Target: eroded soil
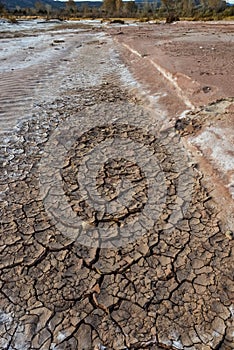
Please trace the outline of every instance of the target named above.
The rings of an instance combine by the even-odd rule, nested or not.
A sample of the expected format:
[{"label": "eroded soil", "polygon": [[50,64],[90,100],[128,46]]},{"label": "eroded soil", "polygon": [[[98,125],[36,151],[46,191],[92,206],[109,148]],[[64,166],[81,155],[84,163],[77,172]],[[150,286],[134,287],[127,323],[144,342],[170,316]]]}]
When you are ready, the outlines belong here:
[{"label": "eroded soil", "polygon": [[[16,350],[37,349],[87,349],[142,349],[231,350],[234,346],[233,331],[233,228],[227,218],[221,217],[216,195],[212,193],[204,180],[207,174],[188,150],[188,143],[196,145],[200,139],[192,136],[202,132],[204,114],[200,111],[200,120],[193,112],[179,125],[172,116],[171,107],[167,109],[161,99],[165,98],[165,92],[171,91],[171,103],[178,107],[179,115],[187,108],[181,98],[162,78],[156,81],[162,88],[155,97],[139,77],[137,84],[123,62],[111,38],[101,31],[73,35],[63,32],[63,40],[54,44],[67,46],[58,58],[45,65],[32,62],[28,68],[17,67],[14,77],[18,101],[24,101],[24,96],[32,99],[31,111],[24,114],[24,109],[10,103],[14,100],[14,91],[7,82],[11,75],[10,66],[5,66],[3,92],[8,88],[11,95],[2,99],[10,104],[9,109],[4,103],[1,142],[1,217],[0,348]],[[80,194],[82,182],[87,180],[87,194],[93,180],[88,176],[97,162],[99,169],[96,179],[99,195],[109,203],[121,193],[126,194],[126,188],[118,190],[122,177],[126,178],[132,190],[125,195],[131,206],[116,206],[110,216],[89,206],[90,197]],[[54,185],[58,175],[62,184],[62,195],[75,218],[82,217],[83,229],[71,235],[69,222],[73,217],[66,217],[67,222],[61,226],[53,219],[47,199],[51,197],[61,214],[63,208],[59,208],[61,192]],[[126,151],[104,163],[105,146],[102,150],[104,165],[92,151],[108,139],[114,150],[116,138],[126,145]],[[28,85],[27,75],[34,82],[34,67],[39,70],[39,79],[49,81],[41,90],[25,90]],[[147,202],[155,207],[163,199],[157,217],[146,216],[146,221],[138,220]],[[158,180],[157,201],[150,191],[151,177]],[[61,144],[67,150],[57,173],[55,168],[60,157]],[[85,241],[83,234],[87,228],[92,227],[92,236]],[[129,228],[128,235],[120,235],[126,224]],[[108,237],[100,236],[100,228],[104,227]],[[27,72],[26,79],[19,79],[22,72]],[[85,124],[89,131],[79,134]],[[157,169],[150,163],[157,158]],[[44,45],[49,51],[50,39]],[[76,42],[79,49],[71,49]],[[227,193],[223,202],[230,200]],[[21,114],[15,116],[18,107]],[[15,129],[17,120],[22,120]],[[80,175],[79,166],[84,170]],[[140,161],[135,161],[140,153]],[[138,146],[132,149],[132,143]]]}]

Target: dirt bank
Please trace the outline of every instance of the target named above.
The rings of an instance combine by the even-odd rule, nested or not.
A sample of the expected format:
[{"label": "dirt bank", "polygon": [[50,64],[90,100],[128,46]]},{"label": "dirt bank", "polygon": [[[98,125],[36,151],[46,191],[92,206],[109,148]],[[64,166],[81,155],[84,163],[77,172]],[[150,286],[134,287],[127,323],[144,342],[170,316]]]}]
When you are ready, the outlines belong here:
[{"label": "dirt bank", "polygon": [[[234,168],[233,148],[234,144],[233,134],[234,126],[233,99],[234,95],[234,63],[233,59],[234,43],[233,35],[234,31],[234,24],[230,22],[203,23],[199,22],[178,22],[171,25],[163,24],[149,24],[132,26],[123,26],[115,29],[111,28],[108,31],[120,45],[124,61],[128,64],[133,75],[144,87],[147,93],[153,97],[157,98],[157,102],[163,106],[167,112],[166,124],[172,125],[189,110],[193,111],[190,121],[185,121],[184,125],[188,130],[183,132],[184,142],[192,154],[200,169],[206,174],[205,179],[206,184],[220,205],[220,210],[224,209],[221,215],[233,228],[234,224],[233,188]],[[197,123],[197,128],[191,125]]]}]

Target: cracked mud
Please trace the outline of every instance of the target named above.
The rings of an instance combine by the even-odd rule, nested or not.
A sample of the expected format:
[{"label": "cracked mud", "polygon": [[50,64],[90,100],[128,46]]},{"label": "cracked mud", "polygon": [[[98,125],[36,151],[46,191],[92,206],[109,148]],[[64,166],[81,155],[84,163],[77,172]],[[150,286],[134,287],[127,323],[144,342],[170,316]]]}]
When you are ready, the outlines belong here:
[{"label": "cracked mud", "polygon": [[[2,135],[0,188],[1,198],[1,214],[0,349],[22,350],[37,349],[43,350],[140,349],[228,350],[234,348],[233,331],[233,283],[232,232],[224,232],[217,217],[217,208],[211,196],[202,184],[202,174],[187,156],[176,128],[160,132],[160,123],[156,122],[144,129],[152,114],[146,110],[145,103],[124,88],[119,76],[100,76],[99,85],[69,89],[51,102],[41,103],[33,118],[23,121],[13,135]],[[61,192],[57,192],[53,161],[59,159],[61,144],[67,146],[58,171],[62,184],[63,198],[72,213],[66,220],[81,220],[82,230],[71,235],[68,221],[62,226],[51,216],[50,209],[56,202],[60,219],[63,208],[59,208]],[[92,155],[92,150],[109,139],[117,152],[105,158],[106,144]],[[94,181],[97,194],[106,203],[114,203],[114,207],[105,207],[102,202],[95,208],[91,188]],[[144,220],[138,220],[148,203],[156,205],[158,213],[149,211]],[[90,128],[87,132],[79,134],[77,128],[82,123]],[[151,177],[159,184],[151,197]],[[67,121],[70,127],[65,134],[60,132]],[[132,142],[140,144],[131,156]],[[157,163],[151,164],[152,155],[157,155]],[[71,119],[80,122],[74,127],[70,123]],[[136,158],[138,153],[145,167]],[[109,123],[114,114],[115,121]],[[89,237],[90,227],[94,228]],[[120,203],[115,200],[121,197]]]}]

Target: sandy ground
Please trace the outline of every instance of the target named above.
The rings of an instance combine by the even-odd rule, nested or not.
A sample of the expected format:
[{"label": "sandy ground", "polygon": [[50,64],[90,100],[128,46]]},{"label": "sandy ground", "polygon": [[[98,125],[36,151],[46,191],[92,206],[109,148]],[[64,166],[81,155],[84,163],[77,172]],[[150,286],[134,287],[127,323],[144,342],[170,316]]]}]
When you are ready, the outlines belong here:
[{"label": "sandy ground", "polygon": [[121,26],[101,25],[95,22],[74,24],[34,24],[24,23],[16,27],[3,26],[0,35],[1,84],[0,89],[1,166],[0,181],[1,216],[0,305],[0,349],[23,350],[39,349],[44,350],[115,350],[140,349],[230,350],[234,348],[233,307],[233,91],[233,24],[176,23],[172,25],[136,24]]}]

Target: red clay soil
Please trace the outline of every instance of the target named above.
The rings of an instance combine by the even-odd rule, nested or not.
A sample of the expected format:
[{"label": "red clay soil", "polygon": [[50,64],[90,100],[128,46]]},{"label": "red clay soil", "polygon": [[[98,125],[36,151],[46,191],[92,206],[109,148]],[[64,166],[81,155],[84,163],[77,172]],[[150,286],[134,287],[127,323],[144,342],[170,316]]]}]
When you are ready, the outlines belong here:
[{"label": "red clay soil", "polygon": [[[234,160],[233,156],[234,142],[233,134],[234,128],[234,103],[232,97],[234,97],[234,23],[230,22],[178,22],[170,25],[162,23],[158,24],[149,23],[132,26],[124,26],[108,29],[109,33],[114,37],[116,41],[122,48],[122,57],[129,67],[134,77],[141,83],[147,94],[157,98],[157,102],[161,104],[168,113],[165,122],[166,126],[175,124],[178,118],[183,118],[188,111],[192,111],[186,124],[186,130],[178,131],[184,135],[184,141],[191,152],[200,169],[206,174],[204,180],[207,186],[212,192],[217,202],[223,210],[222,214],[228,222],[228,226],[233,228],[234,224],[233,214],[234,210]],[[198,123],[200,128],[193,128],[194,123]]]}]

